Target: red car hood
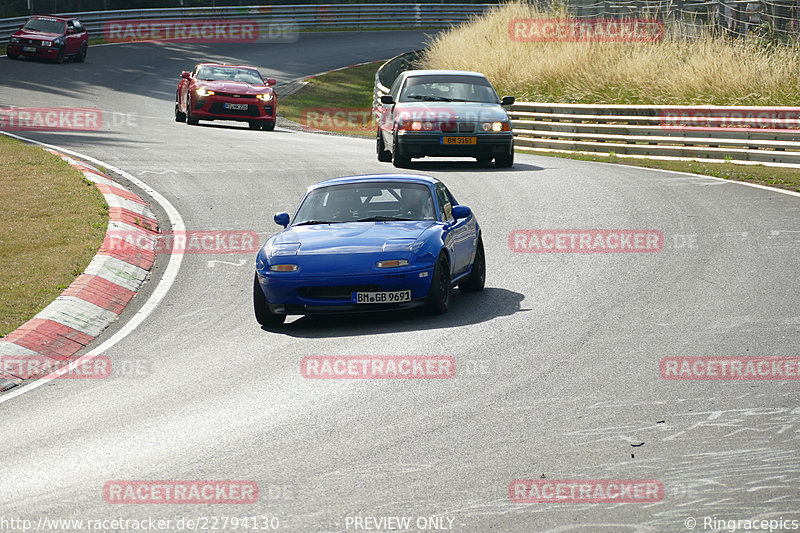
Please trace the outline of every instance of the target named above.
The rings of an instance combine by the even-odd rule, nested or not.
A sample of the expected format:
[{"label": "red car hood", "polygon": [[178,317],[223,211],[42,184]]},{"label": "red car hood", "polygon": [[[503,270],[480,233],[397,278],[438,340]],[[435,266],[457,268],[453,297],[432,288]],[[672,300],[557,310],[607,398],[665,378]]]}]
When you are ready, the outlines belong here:
[{"label": "red car hood", "polygon": [[55,33],[35,32],[24,30],[20,30],[13,35],[16,37],[37,40],[51,41],[59,37],[64,35],[60,33]]},{"label": "red car hood", "polygon": [[262,94],[266,92],[270,92],[272,89],[267,86],[261,85],[251,85],[245,82],[225,81],[214,81],[196,80],[195,84],[197,88],[203,87],[216,92],[225,92],[246,95],[251,95]]}]

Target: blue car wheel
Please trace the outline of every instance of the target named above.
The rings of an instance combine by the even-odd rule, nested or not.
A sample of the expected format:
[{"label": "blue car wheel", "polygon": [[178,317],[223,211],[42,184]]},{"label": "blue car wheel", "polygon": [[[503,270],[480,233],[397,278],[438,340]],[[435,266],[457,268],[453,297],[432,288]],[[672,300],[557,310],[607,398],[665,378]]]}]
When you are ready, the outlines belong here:
[{"label": "blue car wheel", "polygon": [[255,318],[260,325],[268,327],[273,326],[278,326],[284,323],[285,319],[285,315],[273,313],[270,310],[267,302],[259,283],[257,274],[255,274],[254,281],[253,295]]},{"label": "blue car wheel", "polygon": [[485,258],[482,240],[480,238],[477,245],[476,254],[473,262],[471,274],[466,279],[458,285],[460,290],[466,292],[474,292],[483,290],[485,283]]},{"label": "blue car wheel", "polygon": [[437,262],[435,266],[427,299],[428,309],[433,314],[442,314],[448,311],[451,295],[451,282],[449,265],[446,257],[444,253],[440,253]]}]

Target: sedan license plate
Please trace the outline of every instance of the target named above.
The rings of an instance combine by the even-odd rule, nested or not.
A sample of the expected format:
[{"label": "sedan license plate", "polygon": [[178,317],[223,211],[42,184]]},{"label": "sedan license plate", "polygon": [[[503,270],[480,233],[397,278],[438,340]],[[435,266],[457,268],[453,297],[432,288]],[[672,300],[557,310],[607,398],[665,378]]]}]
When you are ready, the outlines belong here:
[{"label": "sedan license plate", "polygon": [[25,52],[35,52],[37,51],[36,47],[26,46],[21,49]]},{"label": "sedan license plate", "polygon": [[248,108],[248,104],[228,103],[224,103],[223,106],[225,109],[238,110],[247,110]]},{"label": "sedan license plate", "polygon": [[463,136],[456,137],[450,136],[446,136],[441,138],[441,144],[448,145],[477,145],[477,137],[461,137]]},{"label": "sedan license plate", "polygon": [[402,291],[368,292],[355,292],[351,293],[351,297],[352,303],[357,304],[393,303],[407,302],[411,301],[411,290],[404,290]]}]

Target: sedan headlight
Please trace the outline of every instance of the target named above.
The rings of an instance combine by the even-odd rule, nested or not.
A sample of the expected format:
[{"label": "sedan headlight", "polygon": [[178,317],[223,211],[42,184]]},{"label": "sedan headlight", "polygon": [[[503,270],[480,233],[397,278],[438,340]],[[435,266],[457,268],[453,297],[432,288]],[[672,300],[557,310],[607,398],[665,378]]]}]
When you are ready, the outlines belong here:
[{"label": "sedan headlight", "polygon": [[209,90],[203,87],[201,87],[195,90],[197,95],[202,97],[214,95],[214,91]]},{"label": "sedan headlight", "polygon": [[20,38],[18,37],[13,37],[13,36],[8,40],[12,43],[18,43],[20,42]]},{"label": "sedan headlight", "polygon": [[400,259],[398,260],[390,260],[378,261],[375,265],[379,268],[395,268],[409,265],[409,261],[404,259]]},{"label": "sedan headlight", "polygon": [[497,121],[493,122],[483,122],[481,125],[482,130],[485,131],[499,132],[504,131],[510,131],[510,123],[507,121]]},{"label": "sedan headlight", "polygon": [[51,42],[53,41],[42,41],[41,44],[41,46],[46,47],[51,47],[53,43]]},{"label": "sedan headlight", "polygon": [[274,98],[272,93],[263,93],[265,94],[260,94],[256,95],[256,98],[263,101],[270,101]]}]

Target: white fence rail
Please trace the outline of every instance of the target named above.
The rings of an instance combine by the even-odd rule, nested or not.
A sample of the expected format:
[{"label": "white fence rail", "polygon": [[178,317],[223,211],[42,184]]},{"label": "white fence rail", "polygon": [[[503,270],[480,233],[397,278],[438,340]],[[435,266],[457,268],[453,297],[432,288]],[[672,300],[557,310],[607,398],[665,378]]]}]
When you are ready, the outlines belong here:
[{"label": "white fence rail", "polygon": [[516,147],[524,151],[576,151],[619,156],[745,161],[749,162],[800,165],[800,107],[683,106],[559,104],[551,103],[520,102],[511,107],[510,114],[513,121]]}]

